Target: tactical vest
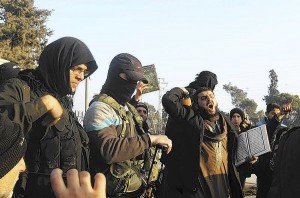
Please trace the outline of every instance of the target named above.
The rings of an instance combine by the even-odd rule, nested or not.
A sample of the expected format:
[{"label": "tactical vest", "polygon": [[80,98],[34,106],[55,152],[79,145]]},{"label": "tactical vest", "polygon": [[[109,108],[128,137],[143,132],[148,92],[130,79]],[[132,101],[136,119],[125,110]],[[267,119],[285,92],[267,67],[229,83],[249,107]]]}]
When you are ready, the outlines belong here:
[{"label": "tactical vest", "polygon": [[[20,175],[19,180],[15,187],[14,192],[16,197],[27,195],[24,197],[53,197],[54,195],[51,189],[50,178],[50,174],[54,168],[58,168],[62,169],[65,175],[68,169],[75,168],[80,171],[83,170],[88,170],[89,154],[88,137],[84,130],[71,110],[65,109],[61,118],[54,126],[48,127],[44,121],[51,117],[48,112],[32,123],[32,125],[28,130],[24,132],[27,142],[27,148],[24,159],[25,161],[27,170]],[[19,93],[20,101],[25,103],[37,100],[42,96],[49,94],[36,87],[30,87],[26,80],[17,79],[12,82],[23,90]],[[38,109],[28,109],[33,113],[40,110]]]},{"label": "tactical vest", "polygon": [[[103,172],[105,173],[107,180],[107,186],[106,191],[108,195],[113,196],[117,196],[126,193],[133,192],[139,189],[141,186],[146,184],[146,180],[145,176],[141,172],[141,164],[139,164],[140,161],[135,159],[131,159],[123,162],[111,164],[107,170]],[[121,132],[119,136],[123,138],[128,137],[132,137],[145,133],[142,128],[142,119],[137,112],[134,106],[128,103],[126,105],[129,111],[128,111],[116,101],[111,97],[105,94],[100,94],[99,101],[107,104],[113,108],[118,116],[122,119]]]},{"label": "tactical vest", "polygon": [[[129,103],[128,102],[125,104],[127,107],[129,111],[129,112],[114,99],[106,94],[101,94],[99,97],[99,101],[107,104],[113,108],[117,114],[117,115],[121,117],[122,121],[122,128],[121,137],[126,137],[125,135],[127,127],[126,125],[126,121],[128,121],[130,126],[134,126],[133,128],[137,129],[139,135],[145,133],[142,127],[143,120],[141,116],[138,113],[135,107]],[[130,130],[130,132],[133,131],[135,130]],[[135,135],[135,133],[133,133],[131,134]]]},{"label": "tactical vest", "polygon": [[[89,154],[88,141],[88,137],[80,123],[78,122],[77,118],[73,112],[64,108],[62,118],[53,126],[49,127],[42,124],[51,115],[46,114],[34,122],[30,131],[26,136],[28,143],[27,150],[25,156],[25,160],[28,172],[32,175],[33,173],[50,175],[51,171],[56,168],[61,168],[65,174],[67,170],[74,168],[80,171],[83,170],[88,170]],[[24,102],[35,100],[41,96],[33,91],[31,91],[29,86],[24,84],[25,88],[23,94]]]}]

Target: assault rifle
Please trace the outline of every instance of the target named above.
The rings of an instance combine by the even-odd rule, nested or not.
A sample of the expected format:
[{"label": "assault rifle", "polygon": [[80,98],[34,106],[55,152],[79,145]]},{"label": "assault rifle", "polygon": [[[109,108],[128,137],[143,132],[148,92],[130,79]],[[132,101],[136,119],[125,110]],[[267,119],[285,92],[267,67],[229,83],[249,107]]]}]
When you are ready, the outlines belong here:
[{"label": "assault rifle", "polygon": [[160,150],[161,148],[162,152],[166,152],[166,148],[164,146],[156,145],[155,148],[155,150],[151,164],[147,179],[147,181],[144,192],[143,193],[140,197],[141,198],[156,198],[154,197],[158,195],[158,189],[161,184],[162,180],[162,177],[163,163],[161,163],[161,167],[158,175],[157,180],[152,182],[151,179],[152,172],[153,168],[154,163],[155,165],[155,159],[159,148]]}]

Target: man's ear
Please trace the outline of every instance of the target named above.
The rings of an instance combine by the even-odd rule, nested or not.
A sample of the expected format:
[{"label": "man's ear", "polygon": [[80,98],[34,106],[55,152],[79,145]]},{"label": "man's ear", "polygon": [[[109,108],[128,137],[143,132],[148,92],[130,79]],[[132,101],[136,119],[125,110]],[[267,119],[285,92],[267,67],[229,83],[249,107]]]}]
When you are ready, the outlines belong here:
[{"label": "man's ear", "polygon": [[265,111],[265,116],[268,117],[268,113],[266,112]]}]

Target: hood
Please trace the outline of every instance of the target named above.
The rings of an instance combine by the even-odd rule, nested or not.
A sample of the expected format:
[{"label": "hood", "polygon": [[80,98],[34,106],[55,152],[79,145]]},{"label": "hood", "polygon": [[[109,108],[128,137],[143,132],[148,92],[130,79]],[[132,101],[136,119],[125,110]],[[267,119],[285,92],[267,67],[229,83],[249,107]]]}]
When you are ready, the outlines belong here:
[{"label": "hood", "polygon": [[36,69],[41,76],[44,84],[48,90],[61,96],[72,94],[72,90],[70,86],[70,67],[82,64],[86,64],[89,71],[90,71],[89,75],[96,71],[98,67],[96,62],[93,56],[87,46],[81,41],[75,38],[71,37],[63,37],[53,42],[46,46],[41,55],[39,61],[39,65]]}]

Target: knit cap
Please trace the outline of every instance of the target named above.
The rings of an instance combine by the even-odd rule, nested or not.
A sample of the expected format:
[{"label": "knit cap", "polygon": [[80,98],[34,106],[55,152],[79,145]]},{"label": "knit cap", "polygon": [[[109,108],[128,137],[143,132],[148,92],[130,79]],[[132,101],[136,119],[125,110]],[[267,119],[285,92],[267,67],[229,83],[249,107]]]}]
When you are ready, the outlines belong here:
[{"label": "knit cap", "polygon": [[0,84],[1,84],[6,80],[10,79],[11,78],[17,77],[19,72],[21,71],[21,68],[16,64],[18,63],[10,62],[6,62],[0,65]]},{"label": "knit cap", "polygon": [[25,154],[27,145],[23,133],[20,128],[20,126],[10,120],[5,112],[3,113],[4,112],[0,113],[0,178],[1,178],[7,174],[21,159]]},{"label": "knit cap", "polygon": [[142,107],[146,109],[147,111],[147,115],[149,113],[148,110],[148,108],[146,104],[142,102],[138,102],[136,106],[136,109],[138,107]]},{"label": "knit cap", "polygon": [[237,113],[241,116],[242,122],[245,118],[244,113],[242,109],[238,108],[233,108],[230,112],[230,119],[232,119],[232,118],[235,113]]}]

